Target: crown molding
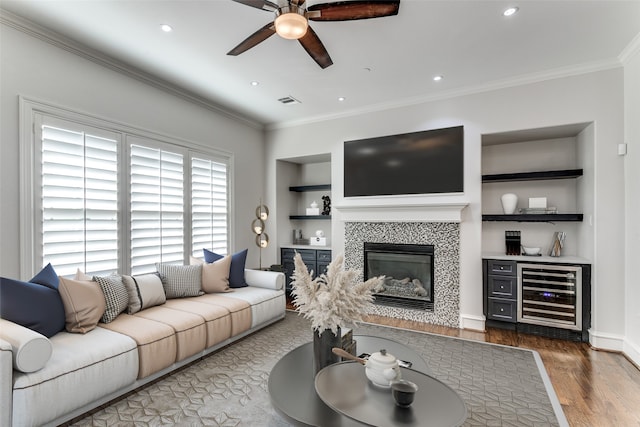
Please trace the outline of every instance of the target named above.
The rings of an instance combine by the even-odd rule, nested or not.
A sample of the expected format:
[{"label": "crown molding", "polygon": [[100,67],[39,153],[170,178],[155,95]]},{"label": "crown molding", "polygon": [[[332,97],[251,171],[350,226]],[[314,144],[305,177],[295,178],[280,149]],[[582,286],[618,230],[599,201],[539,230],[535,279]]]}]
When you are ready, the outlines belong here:
[{"label": "crown molding", "polygon": [[638,33],[619,55],[619,59],[622,64],[625,65],[629,62],[632,57],[640,53],[640,33]]},{"label": "crown molding", "polygon": [[424,96],[409,97],[398,101],[370,105],[365,108],[355,109],[340,113],[323,115],[297,120],[267,124],[266,130],[273,130],[298,126],[360,115],[394,109],[403,108],[436,101],[477,94],[551,80],[587,74],[621,67],[623,65],[617,57],[606,60],[586,63],[518,76],[513,78],[498,80],[482,84],[469,86],[457,89]]},{"label": "crown molding", "polygon": [[243,124],[255,129],[264,130],[264,125],[243,115],[214,103],[207,99],[147,72],[146,72],[73,40],[0,8],[0,24],[6,25],[28,35],[74,54],[131,78],[139,81],[177,97]]}]

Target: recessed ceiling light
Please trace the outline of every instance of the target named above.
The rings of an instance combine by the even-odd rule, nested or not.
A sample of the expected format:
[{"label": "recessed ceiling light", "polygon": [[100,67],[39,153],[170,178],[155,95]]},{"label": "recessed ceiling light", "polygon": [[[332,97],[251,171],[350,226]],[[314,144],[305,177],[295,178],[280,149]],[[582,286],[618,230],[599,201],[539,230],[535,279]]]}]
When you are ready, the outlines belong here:
[{"label": "recessed ceiling light", "polygon": [[251,84],[253,86],[258,86],[260,83],[257,81],[251,81],[250,85]]},{"label": "recessed ceiling light", "polygon": [[513,15],[517,13],[519,9],[518,7],[509,7],[503,11],[503,16],[508,17]]},{"label": "recessed ceiling light", "polygon": [[346,100],[346,98],[341,96],[341,97],[336,98],[338,99],[338,101],[342,102]]},{"label": "recessed ceiling light", "polygon": [[437,75],[433,77],[433,80],[436,81],[440,81],[444,78],[443,77],[442,75]]},{"label": "recessed ceiling light", "polygon": [[168,33],[169,31],[170,33],[173,29],[170,25],[166,24],[162,24],[161,26],[161,30]]}]

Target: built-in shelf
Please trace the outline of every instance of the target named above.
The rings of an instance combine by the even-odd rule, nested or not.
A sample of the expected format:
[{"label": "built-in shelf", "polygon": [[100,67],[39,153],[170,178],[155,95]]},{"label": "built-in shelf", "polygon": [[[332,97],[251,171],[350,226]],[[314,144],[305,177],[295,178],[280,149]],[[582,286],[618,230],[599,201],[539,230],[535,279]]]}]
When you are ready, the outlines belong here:
[{"label": "built-in shelf", "polygon": [[294,186],[290,186],[288,191],[299,192],[322,191],[331,190],[331,184],[323,184],[319,185],[314,185]]},{"label": "built-in shelf", "polygon": [[331,219],[331,215],[290,215],[289,218],[291,220],[329,220]]},{"label": "built-in shelf", "polygon": [[565,170],[542,171],[530,172],[482,175],[482,183],[497,182],[528,181],[543,180],[570,179],[579,177],[583,175],[583,169],[569,169]]},{"label": "built-in shelf", "polygon": [[509,214],[511,215],[503,214],[482,214],[482,221],[499,221],[506,222],[504,221],[523,222],[579,222],[583,220],[583,214]]}]

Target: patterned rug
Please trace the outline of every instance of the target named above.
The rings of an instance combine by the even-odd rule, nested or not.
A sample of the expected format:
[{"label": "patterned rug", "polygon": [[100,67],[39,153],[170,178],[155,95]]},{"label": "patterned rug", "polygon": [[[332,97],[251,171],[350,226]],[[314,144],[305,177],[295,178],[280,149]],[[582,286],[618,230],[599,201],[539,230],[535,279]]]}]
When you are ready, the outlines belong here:
[{"label": "patterned rug", "polygon": [[[308,321],[292,312],[287,312],[286,318],[129,395],[122,399],[76,422],[73,426],[158,426],[169,425],[192,426],[262,426],[277,427],[289,425],[272,408],[267,388],[269,372],[278,360],[289,351],[311,340],[312,334]],[[561,408],[538,354],[533,351],[368,324],[361,324],[354,330],[355,334],[380,336],[395,340],[411,347],[420,353],[431,369],[433,375],[456,390],[465,402],[469,416],[464,426],[568,426]]]}]

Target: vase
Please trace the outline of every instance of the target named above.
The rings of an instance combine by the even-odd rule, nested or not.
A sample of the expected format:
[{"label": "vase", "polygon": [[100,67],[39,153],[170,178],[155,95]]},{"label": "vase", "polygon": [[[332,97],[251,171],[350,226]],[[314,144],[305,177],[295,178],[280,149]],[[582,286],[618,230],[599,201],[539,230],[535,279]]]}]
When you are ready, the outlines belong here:
[{"label": "vase", "polygon": [[517,206],[518,198],[516,194],[510,193],[506,193],[501,196],[501,201],[504,214],[514,214]]},{"label": "vase", "polygon": [[314,374],[316,374],[325,367],[340,361],[340,356],[335,355],[332,351],[333,347],[341,348],[341,331],[339,326],[335,335],[330,329],[326,329],[321,332],[314,330],[313,350],[314,368]]}]

